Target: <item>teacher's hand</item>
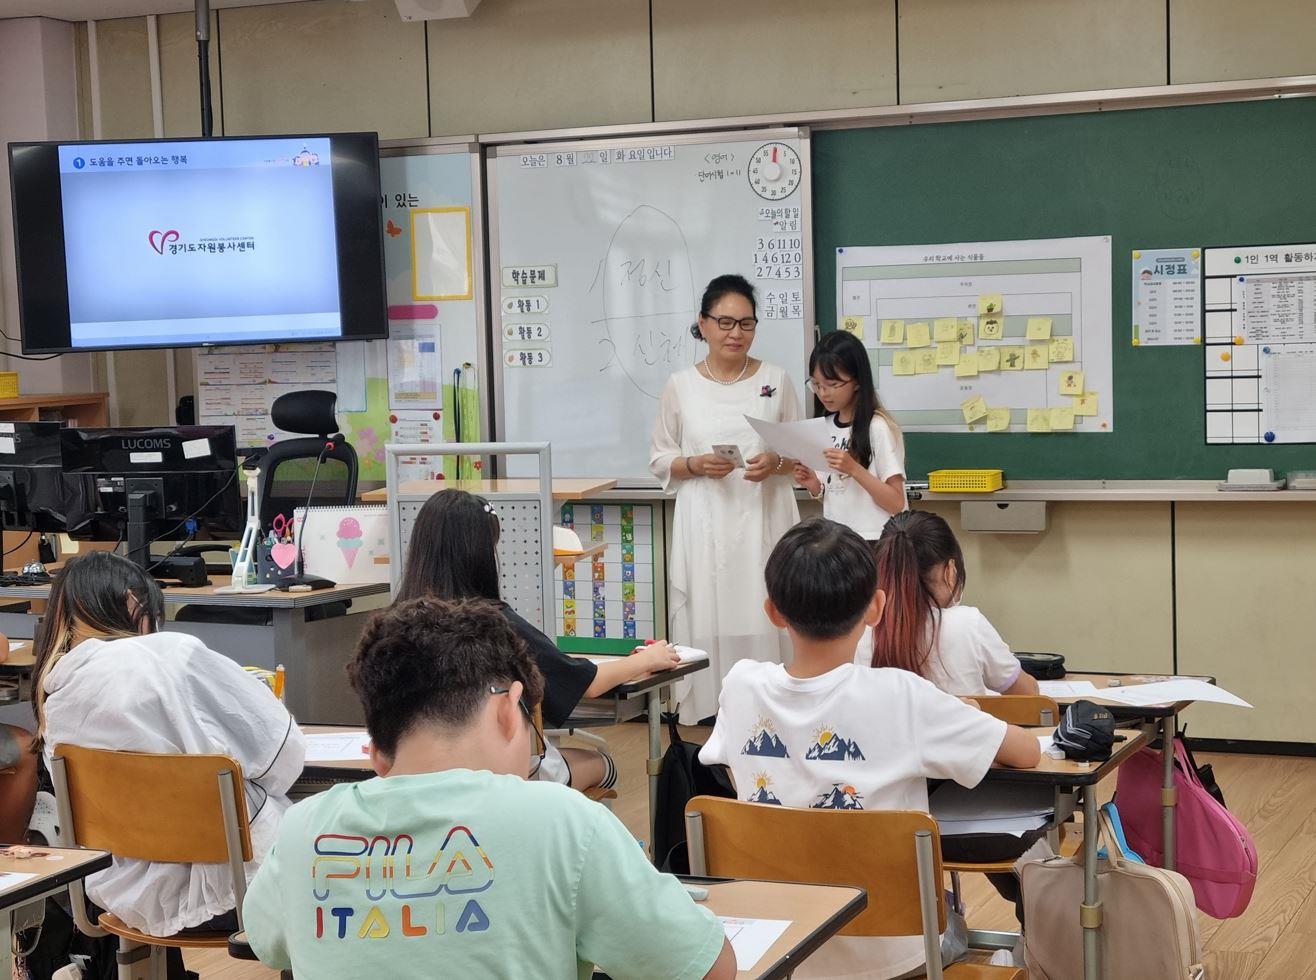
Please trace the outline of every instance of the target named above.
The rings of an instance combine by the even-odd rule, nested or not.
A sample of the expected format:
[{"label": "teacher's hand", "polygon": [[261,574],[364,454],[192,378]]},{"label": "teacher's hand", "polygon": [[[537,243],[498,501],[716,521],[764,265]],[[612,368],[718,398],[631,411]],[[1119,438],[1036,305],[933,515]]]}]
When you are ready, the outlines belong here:
[{"label": "teacher's hand", "polygon": [[773,473],[780,459],[775,453],[767,452],[755,455],[746,459],[746,468],[744,479],[751,482],[761,482]]},{"label": "teacher's hand", "polygon": [[732,462],[723,457],[710,453],[689,457],[687,465],[695,476],[719,480],[730,474],[735,467]]},{"label": "teacher's hand", "polygon": [[797,462],[792,471],[795,482],[808,491],[811,495],[816,497],[822,491],[822,485],[815,471]]}]

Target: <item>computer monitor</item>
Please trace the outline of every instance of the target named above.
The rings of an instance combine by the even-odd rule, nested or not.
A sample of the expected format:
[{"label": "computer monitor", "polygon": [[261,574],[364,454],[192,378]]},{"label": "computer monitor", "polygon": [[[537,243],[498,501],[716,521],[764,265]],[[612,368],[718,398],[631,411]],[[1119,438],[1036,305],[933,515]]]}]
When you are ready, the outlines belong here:
[{"label": "computer monitor", "polygon": [[60,434],[62,466],[71,491],[66,520],[69,536],[90,540],[127,542],[127,556],[145,569],[160,572],[160,561],[151,559],[150,546],[156,541],[221,540],[240,536],[245,518],[240,499],[235,431],[232,425],[64,429]]},{"label": "computer monitor", "polygon": [[55,532],[64,531],[67,497],[62,476],[60,432],[63,426],[58,422],[0,422],[0,526],[7,531]]}]

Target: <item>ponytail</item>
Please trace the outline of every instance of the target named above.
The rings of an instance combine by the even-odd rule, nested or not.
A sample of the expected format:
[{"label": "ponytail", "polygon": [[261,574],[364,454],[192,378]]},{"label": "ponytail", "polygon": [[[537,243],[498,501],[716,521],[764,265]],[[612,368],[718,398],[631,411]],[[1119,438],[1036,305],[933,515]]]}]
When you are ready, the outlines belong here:
[{"label": "ponytail", "polygon": [[872,667],[896,667],[924,676],[928,661],[935,646],[941,608],[928,582],[930,571],[949,561],[954,565],[957,573],[954,601],[962,594],[965,576],[962,552],[949,527],[940,516],[922,511],[907,511],[893,516],[888,522],[877,544],[877,566],[879,586],[886,592],[887,601],[884,616],[873,632]]}]

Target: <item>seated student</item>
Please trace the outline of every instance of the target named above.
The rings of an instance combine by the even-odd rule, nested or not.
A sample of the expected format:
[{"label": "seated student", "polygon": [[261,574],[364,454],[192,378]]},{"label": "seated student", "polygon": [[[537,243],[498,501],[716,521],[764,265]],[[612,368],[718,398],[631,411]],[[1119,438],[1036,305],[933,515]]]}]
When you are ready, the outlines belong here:
[{"label": "seated student", "polygon": [[[581,699],[597,697],[630,680],[680,664],[679,657],[670,645],[661,642],[637,649],[635,653],[600,664],[563,654],[552,640],[500,600],[497,546],[500,531],[499,518],[493,506],[485,499],[460,490],[443,490],[428,499],[415,518],[403,578],[394,600],[400,602],[427,595],[445,599],[480,598],[494,601],[527,645],[545,680],[543,719],[548,728],[561,727]],[[550,746],[537,778],[566,783],[578,788],[597,786],[609,789],[616,781],[616,768],[607,753],[577,748],[558,749]]]},{"label": "seated student", "polygon": [[714,914],[692,902],[678,881],[653,869],[637,842],[606,808],[563,786],[526,780],[532,749],[531,710],[543,696],[543,680],[520,637],[496,605],[486,600],[450,601],[426,597],[394,604],[370,621],[347,673],[363,704],[377,779],[339,786],[295,805],[286,815],[274,849],[246,896],[243,916],[252,949],[267,966],[310,978],[390,976],[586,978],[593,963],[615,978],[731,978],[735,972],[734,955]]},{"label": "seated student", "polygon": [[[305,741],[290,714],[265,685],[232,661],[188,634],[159,631],[164,618],[162,594],[152,577],[128,560],[109,552],[92,552],[70,560],[55,578],[35,651],[33,705],[47,766],[58,744],[153,753],[227,754],[242,764],[254,859],[247,866],[249,878],[271,845],[281,814],[290,805],[285,795],[304,767]],[[235,898],[228,864],[163,864],[116,856],[111,867],[86,879],[88,898],[134,928],[160,938],[181,932],[236,929]],[[168,968],[170,979],[184,977],[181,956],[171,948]]]},{"label": "seated student", "polygon": [[878,667],[899,667],[923,676],[947,693],[959,696],[998,694],[1038,694],[1038,682],[1023,669],[999,634],[977,608],[959,604],[966,580],[962,551],[945,519],[925,511],[908,511],[894,516],[886,525],[877,545],[878,580],[887,597],[885,614],[873,631],[871,647],[866,650],[861,642],[856,661]]},{"label": "seated student", "polygon": [[[855,531],[820,517],[803,522],[786,533],[771,554],[766,569],[768,618],[790,635],[795,657],[789,666],[743,659],[724,678],[715,729],[699,755],[702,763],[729,765],[741,798],[753,802],[825,809],[928,809],[927,779],[949,779],[968,787],[978,784],[993,763],[1030,768],[1041,758],[1037,739],[962,702],[908,671],[864,668],[853,662],[855,645],[866,625],[877,624],[884,608],[871,547]],[[797,977],[894,977],[921,974],[924,957],[921,937],[843,937],[831,940],[796,972]]]}]

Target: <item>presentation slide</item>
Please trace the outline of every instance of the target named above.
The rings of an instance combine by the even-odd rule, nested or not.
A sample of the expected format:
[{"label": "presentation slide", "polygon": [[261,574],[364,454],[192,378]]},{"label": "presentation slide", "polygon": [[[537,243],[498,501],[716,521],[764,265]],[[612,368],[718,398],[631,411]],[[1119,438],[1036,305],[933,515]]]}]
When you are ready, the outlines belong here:
[{"label": "presentation slide", "polygon": [[303,139],[60,146],[59,159],[72,347],[140,346],[207,343],[228,344],[272,336],[300,340],[342,336],[330,147],[328,138]]}]

